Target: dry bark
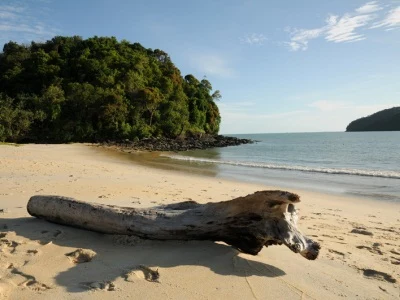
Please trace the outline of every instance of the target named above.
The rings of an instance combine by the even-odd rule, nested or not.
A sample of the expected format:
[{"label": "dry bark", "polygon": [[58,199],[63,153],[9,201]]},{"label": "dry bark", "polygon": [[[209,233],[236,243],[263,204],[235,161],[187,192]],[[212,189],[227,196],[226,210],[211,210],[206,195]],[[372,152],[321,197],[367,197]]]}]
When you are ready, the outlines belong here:
[{"label": "dry bark", "polygon": [[193,201],[189,201],[147,208],[134,208],[83,202],[60,196],[33,196],[29,201],[27,207],[29,213],[33,216],[55,223],[111,234],[119,234],[134,235],[145,239],[166,240],[203,240],[222,241],[246,253],[256,255],[264,246],[284,244],[294,252],[299,253],[306,258],[312,260],[316,259],[320,248],[319,244],[304,236],[296,227],[297,215],[294,204],[300,201],[299,196],[291,193],[277,190],[278,191],[260,191],[246,196],[223,202],[200,204]]}]

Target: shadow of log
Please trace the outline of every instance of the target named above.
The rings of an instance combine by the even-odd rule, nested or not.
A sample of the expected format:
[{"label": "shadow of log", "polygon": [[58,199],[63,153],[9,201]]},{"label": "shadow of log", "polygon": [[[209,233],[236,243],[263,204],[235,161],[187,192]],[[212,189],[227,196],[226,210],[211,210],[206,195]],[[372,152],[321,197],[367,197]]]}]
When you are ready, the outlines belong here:
[{"label": "shadow of log", "polygon": [[[127,242],[121,242],[117,236],[93,232],[51,223],[31,217],[26,218],[4,219],[1,223],[3,232],[14,232],[20,236],[44,245],[51,242],[55,245],[64,247],[90,249],[98,254],[91,262],[79,264],[72,264],[70,269],[55,275],[55,279],[58,285],[65,287],[68,292],[75,293],[82,292],[89,289],[82,284],[89,281],[113,281],[120,277],[124,278],[127,273],[141,265],[156,269],[171,268],[179,266],[199,266],[207,268],[213,272],[222,276],[237,276],[244,277],[248,276],[277,277],[285,275],[284,271],[271,265],[253,260],[251,255],[242,254],[238,251],[223,243],[217,243],[209,241],[163,241],[143,240],[135,241],[132,246]],[[57,254],[64,257],[70,251],[66,250]],[[163,278],[162,271],[160,277],[161,282]],[[194,276],[193,272],[188,276]]]}]

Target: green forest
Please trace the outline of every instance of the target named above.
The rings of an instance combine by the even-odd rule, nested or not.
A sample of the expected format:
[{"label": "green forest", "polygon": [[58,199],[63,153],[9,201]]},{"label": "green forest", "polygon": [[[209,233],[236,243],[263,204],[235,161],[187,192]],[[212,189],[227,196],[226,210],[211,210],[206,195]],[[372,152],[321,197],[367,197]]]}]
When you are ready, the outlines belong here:
[{"label": "green forest", "polygon": [[3,51],[0,55],[0,141],[17,142],[92,142],[123,139],[136,140],[148,137],[174,137],[197,136],[203,134],[217,134],[219,130],[220,118],[218,107],[215,102],[221,98],[219,90],[214,91],[209,81],[204,78],[200,80],[192,75],[182,76],[179,69],[173,64],[168,54],[158,49],[153,50],[145,48],[139,43],[131,43],[125,40],[119,41],[114,37],[96,37],[84,39],[78,36],[68,37],[57,36],[52,39],[42,43],[33,42],[29,45],[10,42],[4,45]]}]

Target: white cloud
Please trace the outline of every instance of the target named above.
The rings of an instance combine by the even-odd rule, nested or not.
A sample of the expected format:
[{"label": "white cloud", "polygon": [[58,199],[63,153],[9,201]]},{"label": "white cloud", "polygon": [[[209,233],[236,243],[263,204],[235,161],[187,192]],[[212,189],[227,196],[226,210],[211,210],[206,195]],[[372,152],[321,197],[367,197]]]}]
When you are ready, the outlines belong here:
[{"label": "white cloud", "polygon": [[19,4],[11,5],[0,5],[0,46],[11,40],[17,42],[29,42],[33,40],[38,41],[42,41],[51,37],[57,34],[58,30],[51,26],[45,23],[42,13],[40,21],[35,15],[35,11],[43,12],[46,8],[37,4],[33,5],[29,2],[25,2],[24,6]]},{"label": "white cloud", "polygon": [[388,30],[394,29],[400,27],[400,6],[399,6],[395,8],[389,11],[389,12],[385,18],[385,19],[381,21],[374,24],[371,28],[376,28],[385,27],[387,31]]},{"label": "white cloud", "polygon": [[235,74],[235,70],[228,65],[228,61],[221,56],[217,54],[205,54],[193,53],[189,59],[190,59],[192,66],[202,73],[207,76],[215,76],[227,78],[233,77]]},{"label": "white cloud", "polygon": [[287,44],[290,48],[291,50],[296,51],[300,49],[302,50],[306,50],[307,48],[308,41],[307,40],[305,45],[300,44],[302,43],[291,41],[293,42],[285,42],[285,44]]},{"label": "white cloud", "polygon": [[324,26],[323,28],[309,29],[294,29],[292,32],[292,36],[291,41],[287,43],[293,51],[301,50],[305,50],[308,48],[308,44],[309,40],[318,38],[319,37],[324,33],[325,29]]},{"label": "white cloud", "polygon": [[378,3],[377,1],[370,1],[372,2],[367,2],[366,4],[362,6],[357,9],[356,10],[357,13],[362,14],[369,14],[383,9]]},{"label": "white cloud", "polygon": [[24,7],[17,5],[14,6],[10,5],[0,5],[0,11],[16,12],[20,13],[24,11],[25,9]]},{"label": "white cloud", "polygon": [[290,41],[285,43],[292,51],[305,50],[308,48],[309,41],[322,37],[327,41],[336,43],[361,41],[366,39],[365,32],[360,32],[360,30],[364,30],[372,28],[386,27],[386,30],[389,30],[400,27],[400,7],[390,10],[385,19],[379,22],[376,22],[372,27],[368,27],[372,21],[378,19],[378,12],[384,9],[377,1],[371,1],[358,8],[353,13],[346,13],[341,16],[335,15],[330,15],[325,21],[325,25],[312,29],[297,29],[291,30],[290,28],[284,30],[289,32],[291,36]]},{"label": "white cloud", "polygon": [[0,20],[3,19],[15,19],[17,17],[15,13],[9,11],[1,10],[1,7],[0,10]]},{"label": "white cloud", "polygon": [[35,25],[32,27],[25,24],[18,25],[12,24],[0,24],[0,31],[4,31],[13,32],[11,31],[18,32],[29,33],[39,35],[45,35],[49,32],[43,27],[44,26],[39,24]]},{"label": "white cloud", "polygon": [[347,14],[340,18],[330,18],[328,22],[325,39],[329,41],[336,42],[355,41],[359,41],[365,39],[364,35],[355,32],[357,28],[366,26],[369,22],[375,18],[375,16],[369,14],[353,16]]},{"label": "white cloud", "polygon": [[244,43],[252,45],[262,45],[267,39],[267,37],[265,35],[256,33],[252,33],[252,34],[246,36],[240,39],[241,42]]}]

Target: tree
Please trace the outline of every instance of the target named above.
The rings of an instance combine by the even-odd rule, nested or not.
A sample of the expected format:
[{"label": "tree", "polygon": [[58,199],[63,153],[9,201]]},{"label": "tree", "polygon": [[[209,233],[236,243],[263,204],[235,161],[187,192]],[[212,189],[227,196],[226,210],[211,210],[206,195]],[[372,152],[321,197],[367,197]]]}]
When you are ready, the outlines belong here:
[{"label": "tree", "polygon": [[222,97],[219,90],[217,90],[212,94],[211,98],[212,96],[213,101],[219,101]]},{"label": "tree", "polygon": [[212,92],[212,85],[205,77],[200,81],[194,76],[190,74],[183,77],[167,53],[159,49],[147,49],[138,43],[130,43],[125,40],[119,42],[115,37],[95,37],[84,39],[78,36],[67,37],[57,36],[45,42],[33,42],[29,45],[22,45],[12,42],[6,43],[0,56],[0,82],[2,97],[0,108],[2,117],[0,133],[3,139],[16,141],[26,139],[45,142],[93,141],[122,138],[138,138],[163,135],[171,137],[175,137],[189,133],[218,133],[220,119],[218,108],[214,102],[220,99],[219,91]]},{"label": "tree", "polygon": [[63,103],[65,100],[64,92],[63,89],[58,86],[52,85],[50,85],[45,89],[41,98],[42,105],[43,105],[42,109],[46,112],[50,121],[54,121],[54,120],[58,119],[59,116],[61,112],[61,108]]},{"label": "tree", "polygon": [[149,114],[149,126],[152,126],[152,123],[153,117],[158,108],[159,105],[163,99],[163,95],[160,92],[158,88],[147,88],[140,90],[138,96]]},{"label": "tree", "polygon": [[3,94],[0,94],[0,142],[9,141],[16,142],[25,136],[25,135],[29,130],[34,116],[32,112],[25,110],[19,105],[15,105],[13,99],[8,97]]}]

